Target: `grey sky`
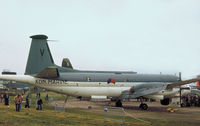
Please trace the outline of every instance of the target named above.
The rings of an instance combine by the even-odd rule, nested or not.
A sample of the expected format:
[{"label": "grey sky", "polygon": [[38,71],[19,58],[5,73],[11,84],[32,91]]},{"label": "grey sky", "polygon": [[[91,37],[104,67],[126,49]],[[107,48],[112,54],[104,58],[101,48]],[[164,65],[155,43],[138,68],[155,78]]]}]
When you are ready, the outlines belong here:
[{"label": "grey sky", "polygon": [[30,36],[36,34],[46,34],[52,40],[60,40],[56,42],[49,43],[50,47],[55,63],[61,65],[62,58],[69,57],[75,69],[94,70],[121,70],[136,71],[139,73],[158,73],[160,72],[170,74],[178,73],[180,70],[183,74],[184,78],[190,78],[200,73],[200,61],[199,57],[200,53],[200,0],[194,0],[111,0],[25,0],[2,0],[0,6],[0,72],[4,69],[8,69],[12,71],[16,71],[20,74],[24,73],[31,41]]}]

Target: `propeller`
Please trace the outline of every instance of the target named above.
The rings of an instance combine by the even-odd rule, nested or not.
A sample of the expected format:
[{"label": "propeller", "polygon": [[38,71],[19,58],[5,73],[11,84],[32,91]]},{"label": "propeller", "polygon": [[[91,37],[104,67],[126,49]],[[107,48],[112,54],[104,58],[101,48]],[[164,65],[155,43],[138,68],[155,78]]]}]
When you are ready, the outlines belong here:
[{"label": "propeller", "polygon": [[49,42],[58,42],[60,40],[46,40]]}]

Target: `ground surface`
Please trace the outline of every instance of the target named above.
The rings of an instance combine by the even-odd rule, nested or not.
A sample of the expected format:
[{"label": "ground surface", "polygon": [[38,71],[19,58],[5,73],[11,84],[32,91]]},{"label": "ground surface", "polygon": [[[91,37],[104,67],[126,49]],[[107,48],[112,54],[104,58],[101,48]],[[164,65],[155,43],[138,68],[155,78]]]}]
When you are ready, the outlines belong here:
[{"label": "ground surface", "polygon": [[[57,106],[62,105],[62,100],[63,102],[65,96],[53,93],[49,93],[49,98],[53,96],[53,100],[49,105],[44,99],[46,93],[42,93],[42,98],[44,102],[44,110],[41,111],[35,110],[35,95],[32,95],[32,103],[31,108],[25,110],[24,106],[20,112],[15,112],[15,105],[11,102],[9,107],[3,105],[3,103],[0,103],[0,125],[5,126],[19,126],[17,125],[23,126],[27,125],[32,126],[39,126],[50,125],[54,126],[58,125],[62,126],[103,126],[101,125],[110,126],[120,126],[124,120],[123,125],[128,126],[188,126],[200,126],[200,108],[195,107],[187,108],[183,108],[171,107],[172,109],[179,109],[172,113],[167,110],[170,107],[161,106],[158,102],[154,102],[148,103],[149,108],[146,112],[138,109],[139,102],[123,102],[124,108],[125,113],[120,109],[108,109],[108,112],[104,112],[104,107],[109,104],[106,102],[100,102],[80,101],[75,99],[69,98],[68,103],[67,101],[66,108],[67,106],[66,112],[55,112],[55,108],[54,106],[57,102]],[[13,97],[10,97],[10,101],[12,101]],[[114,107],[114,102],[110,104]]]}]

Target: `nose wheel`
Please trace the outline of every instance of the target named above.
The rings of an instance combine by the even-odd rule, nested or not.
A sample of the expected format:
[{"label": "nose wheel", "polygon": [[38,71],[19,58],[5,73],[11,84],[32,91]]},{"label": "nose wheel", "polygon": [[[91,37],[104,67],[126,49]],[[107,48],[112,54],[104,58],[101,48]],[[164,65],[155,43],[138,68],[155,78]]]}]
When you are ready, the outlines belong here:
[{"label": "nose wheel", "polygon": [[139,107],[139,108],[143,110],[147,110],[148,109],[148,105],[144,103],[141,103]]}]

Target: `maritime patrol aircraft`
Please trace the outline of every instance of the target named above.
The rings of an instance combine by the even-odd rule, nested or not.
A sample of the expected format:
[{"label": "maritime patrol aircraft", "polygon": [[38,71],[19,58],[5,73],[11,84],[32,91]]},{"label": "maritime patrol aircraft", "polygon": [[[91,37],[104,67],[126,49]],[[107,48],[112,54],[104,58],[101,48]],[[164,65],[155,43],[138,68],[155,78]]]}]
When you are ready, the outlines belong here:
[{"label": "maritime patrol aircraft", "polygon": [[[29,55],[25,72],[25,75],[0,75],[0,79],[5,80],[10,80],[29,84],[52,91],[59,93],[65,94],[67,96],[73,96],[77,97],[79,96],[87,98],[96,98],[100,97],[113,98],[117,98],[116,106],[121,108],[122,104],[121,99],[146,98],[159,99],[162,105],[168,105],[171,101],[171,97],[168,97],[173,88],[179,86],[198,81],[200,81],[200,78],[195,78],[183,81],[182,81],[180,77],[174,75],[154,74],[137,74],[136,72],[126,71],[83,71],[74,69],[71,64],[66,58],[66,60],[61,67],[55,64],[53,59],[47,42],[48,37],[45,35],[36,35],[29,37],[33,39],[32,40]],[[140,108],[146,110],[149,106],[141,101]]]}]

